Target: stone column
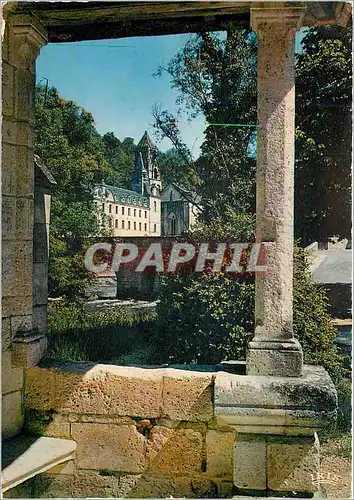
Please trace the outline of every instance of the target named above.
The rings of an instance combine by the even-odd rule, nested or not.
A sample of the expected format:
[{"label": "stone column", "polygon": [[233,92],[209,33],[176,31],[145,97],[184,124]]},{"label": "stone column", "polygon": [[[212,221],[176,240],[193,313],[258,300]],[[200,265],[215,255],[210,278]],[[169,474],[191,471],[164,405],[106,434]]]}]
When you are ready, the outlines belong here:
[{"label": "stone column", "polygon": [[23,360],[16,362],[15,343],[17,337],[30,337],[33,332],[32,318],[33,228],[33,185],[34,179],[33,142],[35,72],[35,62],[42,45],[46,43],[46,31],[39,21],[32,15],[19,15],[11,12],[11,5],[4,8],[5,27],[3,28],[2,63],[2,115],[3,119],[2,130],[2,326],[3,351],[2,355],[3,423],[3,437],[14,435],[20,430],[22,423],[21,403],[22,399],[23,371],[27,364],[27,349]]},{"label": "stone column", "polygon": [[294,45],[296,31],[300,26],[305,9],[293,8],[266,8],[262,9],[251,9],[251,26],[258,36],[258,128],[257,146],[256,241],[267,242],[267,272],[256,277],[255,308],[255,335],[249,346],[247,357],[247,373],[255,375],[301,376],[303,362],[301,345],[293,336],[292,320],[293,258],[294,139],[294,108],[295,104]]}]

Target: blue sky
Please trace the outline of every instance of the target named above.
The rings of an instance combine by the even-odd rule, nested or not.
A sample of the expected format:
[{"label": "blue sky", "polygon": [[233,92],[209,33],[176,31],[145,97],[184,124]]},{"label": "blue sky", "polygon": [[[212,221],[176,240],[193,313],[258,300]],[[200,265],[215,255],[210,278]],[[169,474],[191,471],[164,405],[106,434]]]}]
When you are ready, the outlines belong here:
[{"label": "blue sky", "polygon": [[[37,81],[48,78],[50,86],[55,86],[64,98],[72,100],[93,114],[99,133],[113,132],[121,140],[125,137],[133,137],[136,143],[147,129],[154,141],[155,139],[152,127],[153,120],[151,110],[155,103],[161,103],[163,108],[174,112],[177,93],[171,88],[168,74],[161,78],[153,76],[160,64],[167,63],[184,45],[190,36],[189,34],[153,37],[140,37],[112,40],[106,40],[72,43],[50,44],[43,48],[37,60]],[[184,139],[194,155],[198,155],[199,147],[203,140],[204,118],[200,116],[190,124],[182,124],[180,128]],[[162,151],[172,147],[168,140],[164,140],[159,146]],[[299,36],[296,47],[299,48]]]}]

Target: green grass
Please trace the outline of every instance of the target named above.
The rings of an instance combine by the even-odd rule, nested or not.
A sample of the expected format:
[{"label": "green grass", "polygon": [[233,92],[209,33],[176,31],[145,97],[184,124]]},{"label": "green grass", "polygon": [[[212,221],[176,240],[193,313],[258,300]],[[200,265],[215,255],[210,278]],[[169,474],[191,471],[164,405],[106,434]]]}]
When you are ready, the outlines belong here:
[{"label": "green grass", "polygon": [[[117,309],[92,313],[86,313],[81,305],[73,304],[64,304],[60,303],[51,303],[49,307],[48,330],[48,336],[49,344],[47,357],[62,360],[77,362],[89,361],[94,362],[117,362],[121,359],[125,365],[137,361],[148,362],[151,346],[149,349],[149,340],[155,321],[155,313],[138,314]],[[135,359],[134,352],[139,353]]]}]

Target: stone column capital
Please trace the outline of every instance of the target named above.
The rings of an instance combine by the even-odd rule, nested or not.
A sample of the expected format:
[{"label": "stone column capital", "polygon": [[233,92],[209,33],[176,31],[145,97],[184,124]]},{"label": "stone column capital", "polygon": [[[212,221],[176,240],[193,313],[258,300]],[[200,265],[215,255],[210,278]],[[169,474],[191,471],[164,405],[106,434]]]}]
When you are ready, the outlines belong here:
[{"label": "stone column capital", "polygon": [[11,50],[9,52],[9,59],[11,64],[24,69],[31,69],[33,66],[42,46],[46,44],[48,36],[45,26],[34,16],[30,14],[10,14],[8,21],[8,26]]},{"label": "stone column capital", "polygon": [[[286,8],[250,8],[250,22],[252,30],[258,33],[263,28],[270,25],[276,25],[278,30],[281,26],[288,31],[291,30],[299,30],[303,21],[306,9],[305,8],[291,7]],[[276,32],[273,34],[276,36]]]}]

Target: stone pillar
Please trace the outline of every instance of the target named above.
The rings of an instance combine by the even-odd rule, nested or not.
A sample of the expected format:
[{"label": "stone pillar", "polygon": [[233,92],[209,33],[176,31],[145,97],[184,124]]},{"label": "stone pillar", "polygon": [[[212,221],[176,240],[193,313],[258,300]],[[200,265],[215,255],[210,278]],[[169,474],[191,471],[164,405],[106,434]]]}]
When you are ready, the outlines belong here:
[{"label": "stone pillar", "polygon": [[4,8],[4,17],[2,55],[2,179],[2,328],[3,350],[2,356],[3,424],[3,438],[8,437],[17,433],[22,425],[21,403],[22,399],[23,373],[26,363],[14,363],[14,342],[17,337],[32,333],[32,325],[33,223],[33,184],[34,180],[33,141],[35,73],[35,62],[42,45],[46,43],[46,32],[40,22],[32,15],[22,15],[11,13],[11,4],[8,9]]},{"label": "stone pillar", "polygon": [[251,9],[251,26],[258,36],[258,125],[257,150],[256,237],[257,241],[267,242],[267,272],[256,277],[255,306],[255,335],[249,346],[247,357],[247,373],[257,375],[301,376],[303,362],[301,345],[293,336],[292,320],[293,252],[294,142],[294,108],[295,104],[294,51],[295,33],[300,26],[305,9],[291,8],[278,8]]}]

